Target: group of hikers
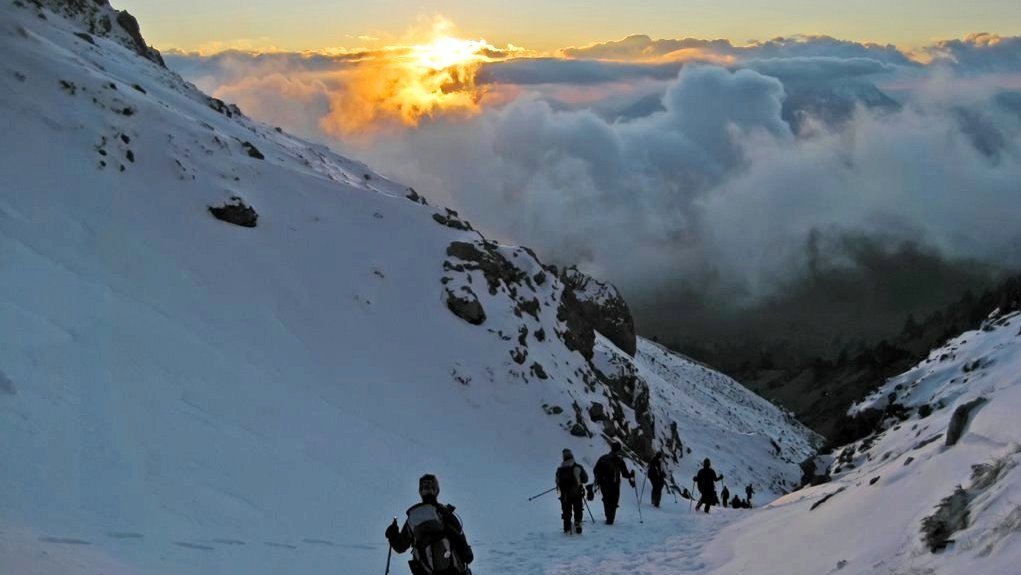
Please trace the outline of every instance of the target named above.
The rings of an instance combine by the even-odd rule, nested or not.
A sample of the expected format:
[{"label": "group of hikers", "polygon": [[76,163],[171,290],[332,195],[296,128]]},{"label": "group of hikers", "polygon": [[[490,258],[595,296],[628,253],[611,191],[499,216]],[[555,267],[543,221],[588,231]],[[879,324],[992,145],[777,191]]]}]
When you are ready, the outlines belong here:
[{"label": "group of hikers", "polygon": [[[439,481],[434,475],[426,474],[419,479],[419,493],[422,501],[408,509],[406,521],[402,527],[394,519],[385,532],[391,551],[404,552],[411,548],[413,557],[409,563],[412,575],[469,575],[474,556],[454,507],[438,503]],[[575,459],[570,449],[563,449],[562,460],[555,473],[555,487],[534,498],[556,490],[559,494],[564,534],[581,534],[586,501],[594,500],[595,492],[601,492],[606,525],[613,525],[619,503],[622,478],[626,479],[637,494],[635,472],[628,469],[623,456],[621,443],[612,442],[610,451],[598,459],[593,469],[594,480],[590,484],[587,472]],[[750,508],[754,489],[750,484],[745,489],[746,499],[741,499],[724,485],[720,498],[716,491],[716,483],[724,480],[712,467],[707,457],[692,481],[700,493],[695,509],[709,514],[711,506]],[[663,452],[659,450],[649,462],[646,475],[652,487],[651,498],[653,506],[660,507],[663,493],[669,477]],[[694,495],[686,487],[681,494],[683,498],[694,501]],[[387,575],[390,570],[390,558],[388,554]]]}]

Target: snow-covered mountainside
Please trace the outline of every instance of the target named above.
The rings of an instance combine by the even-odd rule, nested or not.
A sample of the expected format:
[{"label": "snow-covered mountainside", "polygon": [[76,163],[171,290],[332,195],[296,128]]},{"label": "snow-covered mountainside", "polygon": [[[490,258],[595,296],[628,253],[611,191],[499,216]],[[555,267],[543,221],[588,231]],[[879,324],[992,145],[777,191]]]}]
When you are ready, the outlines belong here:
[{"label": "snow-covered mountainside", "polygon": [[[686,485],[702,456],[712,456],[718,469],[770,497],[791,488],[801,474],[797,462],[811,454],[813,435],[778,409],[711,370],[635,337],[626,305],[614,289],[576,272],[544,266],[529,249],[490,243],[452,212],[430,206],[414,190],[386,180],[366,167],[247,118],[235,107],[204,95],[165,67],[126,17],[99,0],[3,1],[0,11],[0,301],[0,573],[362,573],[379,568],[386,552],[382,529],[416,499],[416,479],[425,471],[440,475],[444,499],[457,504],[476,546],[480,572],[507,556],[507,543],[558,530],[559,510],[550,499],[525,505],[526,497],[549,487],[565,446],[589,469],[610,437],[623,440],[633,461],[664,448],[680,485]],[[504,573],[535,571],[512,562]]]},{"label": "snow-covered mountainside", "polygon": [[765,511],[724,531],[715,544],[715,555],[727,558],[717,572],[762,574],[817,573],[865,574],[886,573],[1009,575],[1019,572],[1021,523],[1021,472],[1017,467],[1021,453],[1021,314],[993,315],[980,330],[968,332],[952,340],[909,371],[888,381],[881,389],[851,410],[859,420],[876,424],[881,431],[820,461],[816,485],[779,499]]}]

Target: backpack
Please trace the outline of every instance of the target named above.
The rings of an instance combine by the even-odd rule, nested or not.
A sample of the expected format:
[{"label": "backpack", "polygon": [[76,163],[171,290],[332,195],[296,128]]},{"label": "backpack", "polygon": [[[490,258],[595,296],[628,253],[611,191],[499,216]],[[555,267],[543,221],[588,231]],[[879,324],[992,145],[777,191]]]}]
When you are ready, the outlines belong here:
[{"label": "backpack", "polygon": [[456,519],[451,519],[452,509],[430,504],[419,504],[408,510],[408,524],[414,535],[414,544],[412,556],[423,574],[470,573],[450,537],[450,530],[457,527]]},{"label": "backpack", "polygon": [[593,471],[596,483],[603,485],[607,485],[613,483],[613,464],[609,461],[610,455],[603,455],[598,459]]},{"label": "backpack", "polygon": [[563,465],[557,468],[556,479],[557,486],[562,494],[566,496],[578,497],[584,494],[584,484],[588,478],[583,468],[577,462],[570,465]]}]

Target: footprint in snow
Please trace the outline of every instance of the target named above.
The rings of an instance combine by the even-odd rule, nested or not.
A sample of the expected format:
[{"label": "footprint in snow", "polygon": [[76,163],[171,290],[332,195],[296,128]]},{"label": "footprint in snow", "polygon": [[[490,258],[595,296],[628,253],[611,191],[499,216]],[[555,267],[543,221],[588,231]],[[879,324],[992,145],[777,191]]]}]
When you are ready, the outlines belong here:
[{"label": "footprint in snow", "polygon": [[263,542],[267,546],[280,548],[293,549],[291,550],[297,549],[297,546],[288,544],[273,542]]},{"label": "footprint in snow", "polygon": [[174,545],[184,548],[206,551],[213,551],[214,547],[206,545],[192,543],[186,542],[174,542]]},{"label": "footprint in snow", "polygon": [[108,537],[116,539],[139,539],[144,538],[144,535],[140,533],[130,532],[123,532],[111,531],[106,533]]},{"label": "footprint in snow", "polygon": [[66,538],[50,537],[46,536],[41,538],[40,536],[39,541],[47,543],[61,544],[76,545],[91,545],[91,542],[83,540],[71,538]]},{"label": "footprint in snow", "polygon": [[212,540],[212,542],[231,546],[239,546],[246,545],[245,542],[237,539],[217,538]]}]

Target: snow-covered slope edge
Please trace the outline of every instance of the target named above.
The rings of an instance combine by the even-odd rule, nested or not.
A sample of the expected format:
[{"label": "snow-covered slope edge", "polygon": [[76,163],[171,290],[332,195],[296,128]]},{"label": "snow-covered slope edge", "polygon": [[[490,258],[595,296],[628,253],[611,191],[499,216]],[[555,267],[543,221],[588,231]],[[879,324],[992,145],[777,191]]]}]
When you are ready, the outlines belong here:
[{"label": "snow-covered slope edge", "polygon": [[[91,23],[116,14],[104,2],[90,1],[0,3],[0,277],[0,459],[0,572],[35,573],[249,573],[369,571],[386,552],[378,529],[414,499],[415,480],[421,472],[436,472],[469,526],[483,566],[495,542],[558,525],[555,505],[521,506],[525,497],[548,487],[562,447],[571,447],[588,468],[605,448],[604,435],[622,439],[637,459],[660,447],[667,448],[681,482],[694,471],[693,456],[710,455],[724,471],[754,460],[747,480],[780,489],[798,477],[794,453],[807,450],[809,433],[748,393],[699,395],[703,383],[715,390],[714,376],[643,341],[635,358],[626,354],[629,316],[610,288],[544,265],[527,249],[489,243],[451,212],[426,206],[416,193],[346,159],[244,117],[236,108],[200,93],[119,32],[89,33]],[[259,212],[252,230],[213,219],[207,209],[238,197]],[[748,443],[726,430],[730,414],[748,414]],[[780,442],[779,458],[765,436]]]},{"label": "snow-covered slope edge", "polygon": [[716,557],[729,558],[717,572],[722,573],[899,573],[1008,575],[1017,572],[1021,559],[1021,503],[1021,472],[1017,467],[1021,451],[1021,332],[1021,314],[994,315],[980,330],[968,332],[948,342],[913,369],[893,379],[851,411],[861,414],[882,413],[884,431],[837,451],[829,466],[831,481],[793,493],[775,502],[771,508],[731,528],[716,542]]}]

